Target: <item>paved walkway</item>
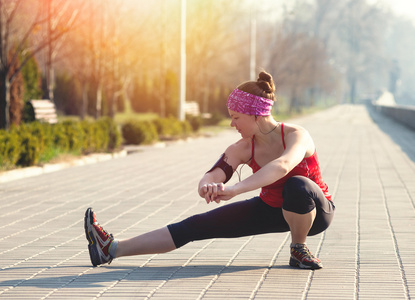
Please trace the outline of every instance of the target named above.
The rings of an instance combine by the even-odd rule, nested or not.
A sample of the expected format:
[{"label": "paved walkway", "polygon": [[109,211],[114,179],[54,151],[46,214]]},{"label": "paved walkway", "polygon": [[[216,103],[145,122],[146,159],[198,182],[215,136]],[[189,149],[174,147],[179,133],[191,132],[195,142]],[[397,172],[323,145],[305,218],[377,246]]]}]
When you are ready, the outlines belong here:
[{"label": "paved walkway", "polygon": [[[0,184],[0,299],[53,299],[57,298],[86,299],[97,298],[180,299],[415,299],[415,133],[376,114],[372,118],[364,106],[345,106],[337,107],[294,121],[308,128],[315,140],[324,177],[334,195],[337,209],[335,220],[327,232],[308,239],[309,248],[324,262],[324,268],[316,271],[301,270],[288,267],[290,235],[283,233],[233,239],[218,239],[191,243],[180,249],[167,254],[138,256],[118,259],[109,265],[94,268],[90,265],[83,228],[84,211],[89,206],[94,207],[100,222],[119,238],[130,237],[212,208],[215,204],[206,205],[198,196],[196,189],[199,178],[223,152],[227,144],[240,138],[234,131],[226,131],[213,138],[197,139],[163,148],[149,149],[117,159],[68,169]],[[244,167],[242,177],[249,176],[249,167]],[[237,198],[242,200],[254,193]]]}]

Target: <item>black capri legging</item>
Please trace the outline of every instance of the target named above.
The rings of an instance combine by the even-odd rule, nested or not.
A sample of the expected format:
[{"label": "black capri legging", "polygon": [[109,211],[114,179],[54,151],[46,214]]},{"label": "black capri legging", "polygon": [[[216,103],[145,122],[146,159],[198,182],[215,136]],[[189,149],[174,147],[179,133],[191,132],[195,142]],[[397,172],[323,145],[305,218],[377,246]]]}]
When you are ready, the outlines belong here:
[{"label": "black capri legging", "polygon": [[287,180],[283,190],[283,208],[278,208],[272,207],[262,201],[261,197],[255,197],[248,200],[235,202],[204,213],[192,216],[177,223],[167,225],[176,247],[178,248],[192,241],[214,238],[231,238],[277,232],[286,232],[290,230],[288,225],[283,216],[282,209],[300,214],[304,214],[309,212],[316,208],[316,217],[308,235],[311,236],[322,232],[328,228],[333,218],[335,207],[332,201],[327,200],[322,191],[316,183],[306,177],[300,176],[294,176]]}]

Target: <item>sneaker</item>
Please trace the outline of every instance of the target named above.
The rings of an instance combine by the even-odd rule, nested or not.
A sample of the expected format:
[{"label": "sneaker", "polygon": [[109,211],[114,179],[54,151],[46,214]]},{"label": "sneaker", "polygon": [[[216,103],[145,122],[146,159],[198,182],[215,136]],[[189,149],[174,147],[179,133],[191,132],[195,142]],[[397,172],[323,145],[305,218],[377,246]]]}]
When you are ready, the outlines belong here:
[{"label": "sneaker", "polygon": [[320,260],[312,255],[308,248],[305,244],[296,244],[293,246],[291,246],[291,255],[289,263],[290,266],[297,267],[304,269],[319,269],[323,267],[323,266]]},{"label": "sneaker", "polygon": [[109,250],[114,240],[113,235],[106,232],[96,220],[94,211],[90,207],[86,211],[84,221],[84,225],[86,237],[89,243],[88,247],[91,261],[92,265],[95,266],[102,264],[109,263],[113,260],[113,257],[109,254]]}]

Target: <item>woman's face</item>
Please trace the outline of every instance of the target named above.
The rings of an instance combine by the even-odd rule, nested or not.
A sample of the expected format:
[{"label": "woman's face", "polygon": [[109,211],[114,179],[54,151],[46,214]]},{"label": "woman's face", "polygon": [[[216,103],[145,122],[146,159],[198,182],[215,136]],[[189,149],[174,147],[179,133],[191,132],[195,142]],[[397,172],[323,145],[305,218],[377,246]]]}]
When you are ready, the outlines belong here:
[{"label": "woman's face", "polygon": [[255,128],[257,127],[254,127],[255,123],[255,116],[251,115],[248,115],[236,112],[228,109],[229,114],[231,118],[231,127],[235,127],[236,130],[240,133],[243,138],[252,137],[255,133]]}]

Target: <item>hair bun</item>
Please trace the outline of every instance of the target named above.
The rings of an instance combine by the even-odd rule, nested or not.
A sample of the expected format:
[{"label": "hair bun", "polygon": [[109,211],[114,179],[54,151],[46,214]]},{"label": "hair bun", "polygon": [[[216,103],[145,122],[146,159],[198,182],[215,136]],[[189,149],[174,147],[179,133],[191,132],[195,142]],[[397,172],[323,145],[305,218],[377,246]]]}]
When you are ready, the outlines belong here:
[{"label": "hair bun", "polygon": [[274,82],[272,77],[269,73],[262,71],[259,75],[257,81],[257,85],[261,88],[267,93],[274,93],[275,91],[275,87]]}]

